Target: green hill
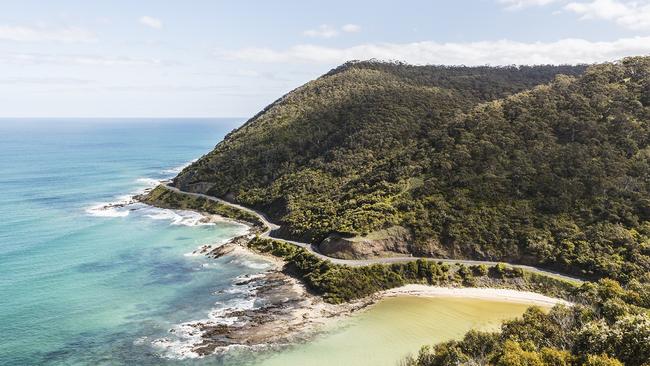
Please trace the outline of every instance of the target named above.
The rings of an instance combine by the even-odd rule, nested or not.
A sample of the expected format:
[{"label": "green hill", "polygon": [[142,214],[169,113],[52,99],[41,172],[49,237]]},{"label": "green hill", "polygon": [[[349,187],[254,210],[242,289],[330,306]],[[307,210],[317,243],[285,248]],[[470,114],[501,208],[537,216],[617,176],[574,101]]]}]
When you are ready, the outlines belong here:
[{"label": "green hill", "polygon": [[650,58],[630,58],[617,63],[590,66],[484,67],[439,67],[367,62],[348,63],[287,94],[227,136],[214,150],[181,172],[173,183],[181,189],[211,194],[263,210],[283,225],[282,236],[315,242],[328,254],[343,256],[383,254],[387,251],[405,251],[420,255],[499,260],[537,264],[590,277],[610,277],[626,282],[650,271],[650,147]]}]

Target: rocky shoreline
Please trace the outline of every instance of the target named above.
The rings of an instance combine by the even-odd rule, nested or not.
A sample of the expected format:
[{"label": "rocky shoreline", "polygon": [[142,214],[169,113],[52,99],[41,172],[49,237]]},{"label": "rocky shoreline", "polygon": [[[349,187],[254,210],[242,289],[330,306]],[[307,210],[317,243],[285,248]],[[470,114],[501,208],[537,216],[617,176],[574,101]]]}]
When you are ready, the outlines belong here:
[{"label": "rocky shoreline", "polygon": [[275,257],[262,255],[249,250],[245,245],[254,235],[246,234],[232,239],[220,246],[205,245],[197,249],[193,254],[217,258],[225,256],[254,256],[263,258],[272,264],[271,268],[261,274],[244,276],[234,284],[235,289],[242,289],[245,296],[254,303],[251,309],[226,309],[210,319],[181,324],[184,333],[193,335],[190,347],[184,347],[183,357],[200,357],[225,351],[234,346],[241,346],[253,348],[288,344],[307,340],[328,322],[340,317],[352,314],[376,302],[376,296],[364,300],[340,305],[328,304],[319,297],[310,293],[300,281],[283,272],[284,262]]}]

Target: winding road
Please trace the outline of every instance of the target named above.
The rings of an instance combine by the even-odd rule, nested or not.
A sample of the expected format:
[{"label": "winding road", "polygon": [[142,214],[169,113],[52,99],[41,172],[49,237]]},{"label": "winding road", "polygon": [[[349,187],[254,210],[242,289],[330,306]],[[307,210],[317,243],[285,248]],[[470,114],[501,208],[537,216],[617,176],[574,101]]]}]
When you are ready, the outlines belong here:
[{"label": "winding road", "polygon": [[[262,223],[266,226],[266,230],[259,235],[265,237],[295,245],[304,248],[314,255],[322,259],[331,261],[332,263],[353,266],[361,266],[377,264],[404,263],[420,259],[453,264],[478,265],[484,265],[493,266],[501,262],[474,260],[465,260],[442,258],[424,257],[404,256],[388,257],[365,259],[343,259],[326,256],[319,252],[314,245],[307,243],[289,240],[272,236],[273,232],[280,228],[280,226],[269,221],[268,217],[263,213],[216,197],[198,193],[183,191],[168,184],[162,184],[165,188],[176,193],[202,198],[232,207],[249,213],[257,216]],[[578,278],[553,271],[532,266],[506,263],[504,263],[507,267],[514,268],[519,268],[528,271],[576,283],[583,283],[584,281]]]}]

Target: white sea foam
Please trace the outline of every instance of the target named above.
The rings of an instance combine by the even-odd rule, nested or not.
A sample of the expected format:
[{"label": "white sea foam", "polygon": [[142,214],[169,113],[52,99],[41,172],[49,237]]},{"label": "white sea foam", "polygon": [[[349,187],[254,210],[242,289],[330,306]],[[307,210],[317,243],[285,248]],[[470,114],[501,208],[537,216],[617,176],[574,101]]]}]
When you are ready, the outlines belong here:
[{"label": "white sea foam", "polygon": [[[175,328],[173,333],[179,336],[179,339],[175,339],[165,338],[157,339],[151,342],[152,346],[163,351],[161,356],[170,359],[178,360],[202,358],[202,356],[192,350],[194,347],[202,342],[202,338],[203,332],[198,331],[197,323],[186,323]],[[272,345],[266,344],[261,344],[252,346],[240,344],[232,344],[225,346],[219,347],[213,352],[216,354],[224,354],[232,351],[241,350],[263,350]]]},{"label": "white sea foam", "polygon": [[215,222],[210,222],[209,218],[197,212],[185,210],[176,210],[159,208],[143,204],[134,199],[135,195],[143,193],[143,191],[128,195],[118,196],[115,201],[109,202],[96,203],[84,210],[89,215],[99,217],[123,217],[128,216],[131,212],[136,211],[142,215],[151,219],[158,220],[169,220],[171,225],[194,226],[215,225]]},{"label": "white sea foam", "polygon": [[173,168],[165,169],[162,170],[161,173],[166,174],[177,174],[179,173],[185,168],[198,160],[199,159],[194,159],[184,164]]},{"label": "white sea foam", "polygon": [[[142,204],[137,201],[134,197],[145,193],[167,180],[161,180],[148,177],[142,177],[135,180],[139,185],[138,189],[130,194],[116,197],[114,201],[95,203],[84,210],[88,215],[100,217],[124,217],[129,215],[133,211],[141,212],[146,217],[157,220],[169,220],[172,225],[192,226],[215,225],[215,221],[220,221],[218,217],[209,218],[197,212],[184,210],[178,210],[164,209]],[[163,170],[164,174],[176,174],[197,160],[195,159],[177,167]],[[249,226],[242,225],[247,231]],[[226,218],[222,221],[229,221]]]},{"label": "white sea foam", "polygon": [[191,252],[185,253],[184,252],[184,256],[189,257],[199,257],[206,256],[204,255],[213,249],[214,249],[214,246],[210,245],[201,245],[201,246]]},{"label": "white sea foam", "polygon": [[85,212],[91,216],[104,217],[123,217],[128,216],[130,211],[129,206],[137,202],[133,197],[133,195],[124,195],[116,198],[116,200],[112,202],[103,202],[94,204],[86,209]]},{"label": "white sea foam", "polygon": [[[137,189],[131,193],[127,195],[118,196],[113,202],[106,202],[96,203],[86,209],[85,212],[91,216],[104,217],[121,217],[128,216],[132,208],[133,207],[125,207],[137,203],[134,196],[146,193],[149,190],[164,182],[165,180],[156,179],[148,177],[142,177],[135,180],[138,185]],[[163,171],[167,174],[176,174],[196,160],[192,160],[184,165]],[[175,218],[173,224],[187,225],[192,226],[191,222],[186,222],[182,219]]]},{"label": "white sea foam", "polygon": [[266,273],[257,273],[255,274],[248,274],[237,276],[235,279],[235,283],[242,282],[240,281],[253,280],[263,278],[268,274]]},{"label": "white sea foam", "polygon": [[240,317],[234,316],[226,316],[230,313],[236,311],[251,310],[255,308],[255,298],[247,298],[245,299],[236,299],[229,301],[227,305],[223,307],[213,309],[208,315],[208,319],[211,324],[232,325],[236,324]]},{"label": "white sea foam", "polygon": [[114,201],[97,203],[85,209],[86,213],[91,216],[102,217],[123,217],[128,216],[130,212],[138,202],[134,197],[137,195],[145,193],[149,189],[153,188],[161,182],[150,178],[140,178],[135,181],[145,184],[144,186],[130,194],[117,196]]},{"label": "white sea foam", "polygon": [[210,311],[208,318],[210,322],[216,324],[233,325],[238,321],[238,317],[234,316],[228,316],[228,314],[235,311],[250,310],[255,309],[256,295],[255,297],[256,290],[262,285],[254,282],[243,285],[239,285],[235,286],[234,284],[245,279],[256,279],[259,277],[238,277],[239,280],[236,280],[231,287],[223,291],[225,293],[239,295],[236,297],[223,302],[217,302],[215,308]]},{"label": "white sea foam", "polygon": [[254,269],[267,269],[273,266],[271,265],[273,264],[266,262],[260,262],[248,261],[244,261],[243,264],[248,267]]},{"label": "white sea foam", "polygon": [[152,207],[147,207],[144,215],[149,218],[156,220],[169,220],[172,225],[195,226],[215,225],[215,223],[209,221],[207,217],[197,212],[184,210],[179,210],[163,209]]},{"label": "white sea foam", "polygon": [[226,317],[225,315],[233,311],[252,309],[254,308],[254,299],[234,299],[212,310],[208,315],[208,319],[183,323],[175,326],[170,331],[174,336],[156,339],[151,342],[152,346],[162,351],[161,356],[173,359],[179,359],[198,358],[202,356],[192,350],[201,343],[203,333],[200,329],[200,325],[215,325],[219,324],[226,325],[235,325],[238,319],[237,317]]},{"label": "white sea foam", "polygon": [[138,338],[135,340],[133,342],[134,345],[140,345],[144,344],[147,340],[148,338],[147,336],[143,336],[143,337]]},{"label": "white sea foam", "polygon": [[[246,310],[251,310],[256,308],[256,299],[255,292],[257,288],[263,285],[254,281],[248,284],[235,286],[234,284],[245,280],[255,280],[264,277],[264,274],[252,274],[239,276],[235,278],[231,287],[223,292],[227,293],[240,295],[234,298],[221,302],[215,303],[215,307],[208,313],[208,318],[196,321],[187,322],[174,326],[170,331],[174,336],[157,339],[151,342],[152,346],[158,349],[162,350],[161,356],[173,359],[197,358],[202,357],[192,349],[202,342],[202,337],[203,333],[200,329],[200,325],[225,325],[229,326],[236,325],[240,317],[228,315],[234,312]],[[223,347],[217,352],[225,352],[234,348],[243,347],[243,345],[232,345]]]},{"label": "white sea foam", "polygon": [[246,267],[253,269],[259,269],[261,270],[271,268],[272,264],[268,262],[255,261],[247,259],[244,257],[233,257],[228,263],[234,264]]},{"label": "white sea foam", "polygon": [[176,339],[172,339],[167,337],[158,339],[151,342],[152,346],[163,351],[161,356],[168,358],[178,359],[199,358],[199,354],[193,351],[194,346],[200,343],[203,332],[201,332],[197,326],[198,322],[192,322],[188,323],[185,323],[174,326],[170,332],[174,334]]},{"label": "white sea foam", "polygon": [[[145,178],[140,178],[136,179],[136,182],[147,187],[148,188],[153,188],[160,184],[163,181],[156,179],[151,178],[143,177]],[[140,192],[138,193],[142,193],[144,192]]]},{"label": "white sea foam", "polygon": [[129,210],[124,210],[120,207],[113,206],[111,203],[100,203],[87,208],[85,211],[88,215],[99,217],[124,217],[129,215]]}]

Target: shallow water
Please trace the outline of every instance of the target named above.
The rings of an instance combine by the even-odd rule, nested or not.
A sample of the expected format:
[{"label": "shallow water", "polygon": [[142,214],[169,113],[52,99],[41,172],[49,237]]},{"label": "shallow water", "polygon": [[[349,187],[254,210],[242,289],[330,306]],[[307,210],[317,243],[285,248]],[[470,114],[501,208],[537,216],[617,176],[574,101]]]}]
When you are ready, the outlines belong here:
[{"label": "shallow water", "polygon": [[269,265],[259,259],[226,257],[216,260],[186,255],[202,244],[221,242],[242,232],[243,226],[226,222],[203,226],[195,213],[155,209],[140,205],[104,210],[101,206],[111,202],[124,202],[129,195],[176,174],[185,163],[206,153],[228,132],[243,121],[228,119],[206,120],[170,120],[0,120],[0,306],[0,327],[3,339],[0,343],[0,364],[5,365],[231,365],[252,364],[271,365],[392,364],[405,353],[417,351],[420,345],[459,336],[471,327],[492,327],[501,319],[519,315],[526,306],[473,300],[443,299],[390,299],[303,345],[263,353],[237,352],[202,359],[180,358],[179,353],[192,337],[182,335],[180,324],[213,317],[223,308],[244,308],[256,305],[245,293],[234,291],[233,284],[239,276],[259,273]]},{"label": "shallow water", "polygon": [[438,343],[460,337],[470,329],[497,330],[501,321],[521,315],[528,306],[522,304],[474,299],[442,298],[395,297],[386,299],[367,311],[346,321],[341,325],[332,327],[331,331],[317,337],[311,342],[295,346],[260,361],[256,365],[263,366],[300,365],[346,365],[367,366],[394,365],[405,356],[409,354],[416,354],[422,345]]}]

